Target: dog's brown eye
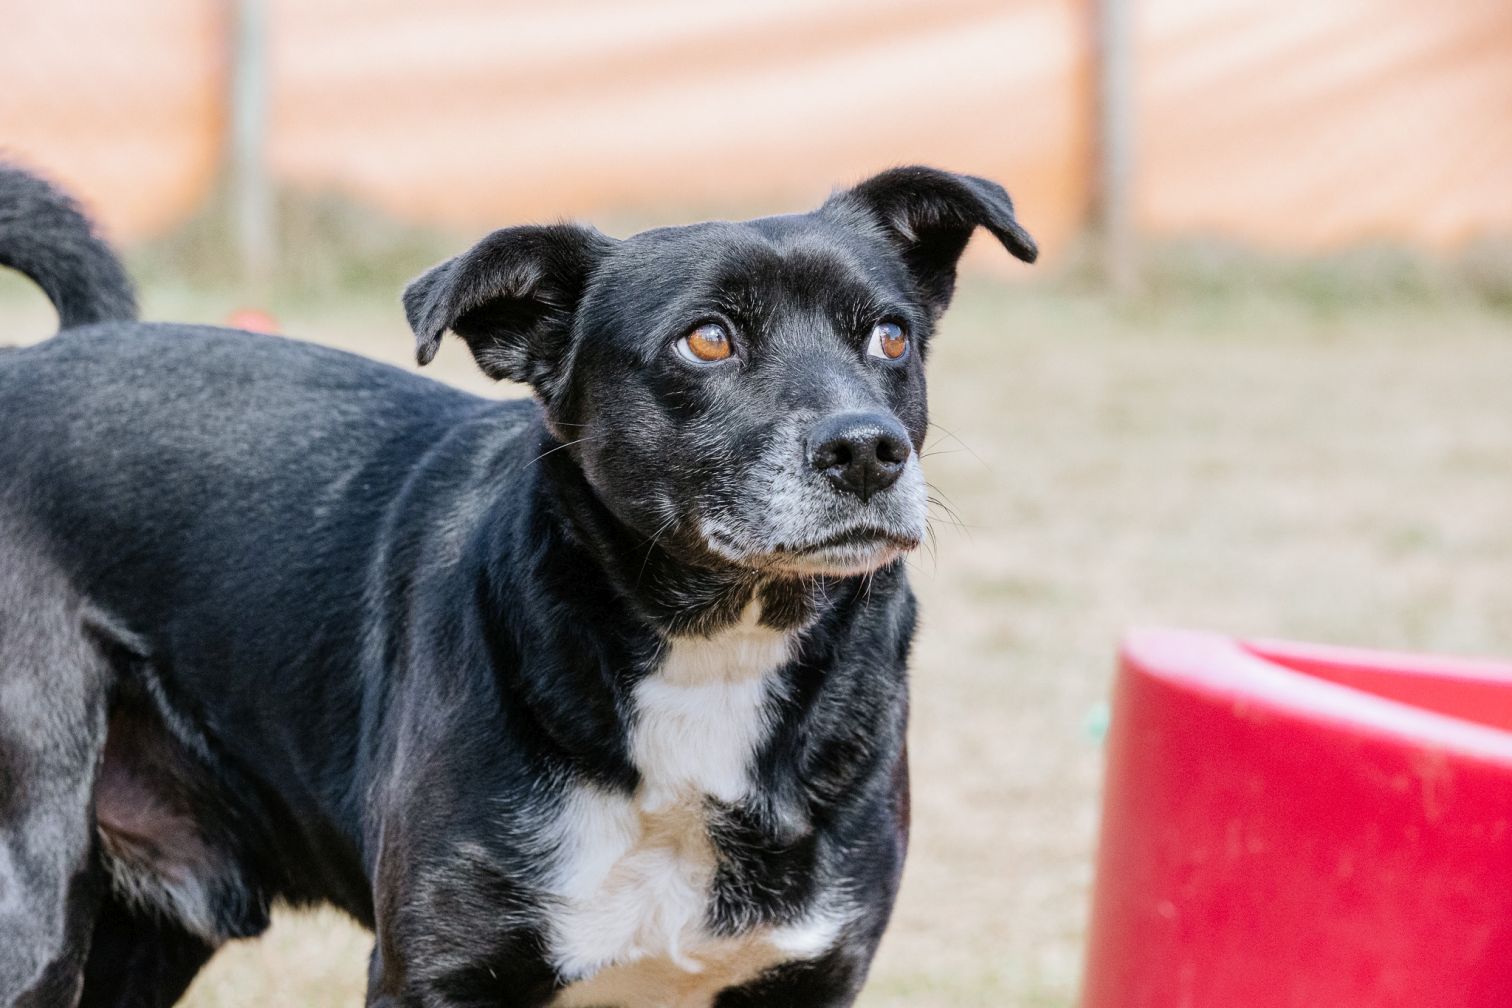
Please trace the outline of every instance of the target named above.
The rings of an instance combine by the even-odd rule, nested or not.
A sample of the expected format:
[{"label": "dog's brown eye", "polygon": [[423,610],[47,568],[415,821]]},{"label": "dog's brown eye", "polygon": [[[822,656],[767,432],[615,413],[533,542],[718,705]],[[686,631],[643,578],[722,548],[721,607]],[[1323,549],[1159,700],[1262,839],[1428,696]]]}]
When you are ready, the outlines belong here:
[{"label": "dog's brown eye", "polygon": [[732,346],[729,336],[724,327],[716,323],[706,323],[692,330],[675,345],[680,355],[693,362],[702,364],[715,363],[728,359],[732,353]]},{"label": "dog's brown eye", "polygon": [[901,326],[891,321],[884,321],[873,327],[867,352],[871,355],[893,362],[902,360],[909,352],[909,341],[905,332]]}]

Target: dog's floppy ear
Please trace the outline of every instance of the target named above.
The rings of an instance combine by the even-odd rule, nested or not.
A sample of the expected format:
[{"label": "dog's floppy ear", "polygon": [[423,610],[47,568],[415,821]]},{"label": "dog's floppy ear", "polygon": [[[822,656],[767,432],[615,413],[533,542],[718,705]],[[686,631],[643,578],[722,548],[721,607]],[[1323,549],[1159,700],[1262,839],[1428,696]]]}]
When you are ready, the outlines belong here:
[{"label": "dog's floppy ear", "polygon": [[1011,254],[1026,262],[1033,262],[1039,253],[1035,241],[1016,220],[1011,199],[1002,186],[985,179],[919,166],[890,169],[830,198],[823,208],[827,213],[847,215],[862,212],[897,245],[922,297],[937,317],[948,305],[954,289],[957,262],[974,228],[986,227]]},{"label": "dog's floppy ear", "polygon": [[573,315],[595,267],[614,245],[613,240],[590,228],[560,223],[552,226],[521,226],[494,231],[468,251],[429,270],[410,283],[403,292],[404,308],[417,340],[417,361],[423,366],[434,358],[445,330],[453,330],[467,343],[480,367],[489,377],[530,383],[548,401],[556,394]]}]

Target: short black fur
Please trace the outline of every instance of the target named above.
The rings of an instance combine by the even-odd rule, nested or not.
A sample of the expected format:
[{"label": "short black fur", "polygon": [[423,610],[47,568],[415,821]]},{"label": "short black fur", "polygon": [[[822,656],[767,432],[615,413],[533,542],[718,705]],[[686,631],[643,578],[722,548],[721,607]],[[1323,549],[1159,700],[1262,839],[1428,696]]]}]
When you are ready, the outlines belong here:
[{"label": "short black fur", "polygon": [[[648,782],[633,745],[640,692],[677,647],[739,631],[792,642],[775,669],[746,794],[698,805],[715,862],[704,929],[730,939],[843,910],[843,923],[822,950],[777,962],[710,995],[718,1006],[850,1004],[892,908],[907,842],[906,667],[916,616],[902,560],[924,530],[918,458],[927,422],[923,365],[968,235],[981,225],[1025,261],[1036,253],[1004,192],[990,182],[919,167],[885,172],[804,215],[656,230],[619,241],[578,225],[503,229],[416,280],[403,295],[422,364],[454,330],[490,376],[529,383],[534,401],[492,402],[355,356],[295,341],[204,327],[138,323],[126,275],[68,198],[23,172],[0,167],[0,261],[33,277],[57,304],[64,332],[0,361],[0,772],[21,785],[0,798],[0,837],[16,854],[0,871],[16,912],[0,910],[0,1005],[171,1005],[220,942],[265,928],[272,903],[333,904],[376,932],[368,1005],[547,1005],[574,982],[554,944],[556,825],[575,794],[631,795]],[[857,498],[828,470],[886,430],[903,430],[915,456],[896,484]],[[696,325],[718,325],[734,349],[723,362],[690,358],[684,338]],[[812,431],[846,417],[846,452],[816,452]],[[890,359],[875,349],[884,324],[905,335],[907,352]]]}]

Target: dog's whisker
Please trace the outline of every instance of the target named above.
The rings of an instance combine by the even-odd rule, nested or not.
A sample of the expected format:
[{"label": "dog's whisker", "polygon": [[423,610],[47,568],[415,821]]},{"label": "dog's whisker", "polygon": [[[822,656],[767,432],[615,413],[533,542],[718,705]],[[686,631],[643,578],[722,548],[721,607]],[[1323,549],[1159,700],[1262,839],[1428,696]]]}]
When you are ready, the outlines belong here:
[{"label": "dog's whisker", "polygon": [[939,430],[959,444],[963,450],[968,452],[985,468],[990,470],[994,468],[963,440],[956,434],[934,420],[930,420],[928,425]]},{"label": "dog's whisker", "polygon": [[925,483],[929,492],[926,499],[928,504],[942,512],[943,516],[953,526],[967,532],[969,537],[971,532],[976,526],[963,520],[956,509],[948,500],[943,492],[934,483]]},{"label": "dog's whisker", "polygon": [[929,503],[940,510],[935,519],[943,521],[955,529],[968,530],[972,528],[964,522],[946,505],[930,497]]},{"label": "dog's whisker", "polygon": [[538,455],[527,463],[525,469],[549,455],[566,448],[589,441],[596,440],[600,438],[588,437],[584,437],[557,445]]},{"label": "dog's whisker", "polygon": [[656,530],[648,543],[643,560],[637,575],[635,586],[639,588],[651,555],[655,548],[660,537],[676,523],[678,516],[674,514]]}]

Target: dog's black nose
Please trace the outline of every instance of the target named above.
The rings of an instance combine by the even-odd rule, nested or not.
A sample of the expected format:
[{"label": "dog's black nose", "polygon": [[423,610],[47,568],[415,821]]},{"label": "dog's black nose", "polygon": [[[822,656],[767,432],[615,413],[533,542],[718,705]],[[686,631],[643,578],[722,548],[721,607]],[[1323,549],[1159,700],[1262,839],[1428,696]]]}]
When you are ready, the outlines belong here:
[{"label": "dog's black nose", "polygon": [[807,442],[807,454],[810,465],[825,476],[836,488],[859,497],[863,501],[893,485],[902,473],[911,451],[909,438],[899,422],[886,413],[839,413],[820,421],[810,432]]}]

